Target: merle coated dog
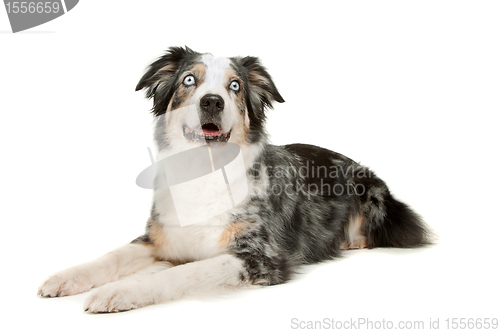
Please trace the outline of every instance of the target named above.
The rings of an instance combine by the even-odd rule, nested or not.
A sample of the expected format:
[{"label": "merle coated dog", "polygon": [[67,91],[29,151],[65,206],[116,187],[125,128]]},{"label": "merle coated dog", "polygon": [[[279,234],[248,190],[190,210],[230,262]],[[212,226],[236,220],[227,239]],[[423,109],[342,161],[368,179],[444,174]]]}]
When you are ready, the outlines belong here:
[{"label": "merle coated dog", "polygon": [[[323,148],[302,144],[278,146],[269,144],[265,128],[265,112],[275,102],[284,102],[271,77],[257,57],[222,58],[196,52],[188,48],[172,47],[149,67],[135,89],[146,90],[146,96],[154,101],[152,111],[156,117],[155,139],[158,147],[157,161],[197,148],[235,145],[241,157],[240,172],[223,176],[228,186],[220,186],[221,177],[206,175],[189,182],[189,191],[179,200],[174,197],[184,190],[170,186],[161,186],[155,181],[154,200],[145,234],[129,244],[94,261],[65,270],[50,277],[39,287],[39,295],[47,297],[74,295],[99,287],[86,301],[85,310],[92,313],[124,311],[174,299],[188,292],[198,292],[223,286],[272,285],[286,282],[298,266],[338,257],[343,249],[386,247],[415,247],[430,243],[427,228],[421,219],[405,204],[395,199],[384,182],[367,168],[340,154]],[[201,206],[205,218],[193,223],[183,223],[185,215]],[[237,192],[236,184],[240,184],[244,194],[227,206],[228,191]]]}]

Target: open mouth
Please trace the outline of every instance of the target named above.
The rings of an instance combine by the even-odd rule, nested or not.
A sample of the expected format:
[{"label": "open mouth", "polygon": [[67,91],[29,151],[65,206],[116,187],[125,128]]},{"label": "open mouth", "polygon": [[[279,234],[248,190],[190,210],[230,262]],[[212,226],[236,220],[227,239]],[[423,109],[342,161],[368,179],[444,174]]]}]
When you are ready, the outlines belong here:
[{"label": "open mouth", "polygon": [[194,142],[203,139],[209,142],[226,142],[229,140],[231,132],[223,133],[218,125],[214,123],[205,123],[198,129],[192,129],[184,125],[183,130],[185,138],[190,141]]}]

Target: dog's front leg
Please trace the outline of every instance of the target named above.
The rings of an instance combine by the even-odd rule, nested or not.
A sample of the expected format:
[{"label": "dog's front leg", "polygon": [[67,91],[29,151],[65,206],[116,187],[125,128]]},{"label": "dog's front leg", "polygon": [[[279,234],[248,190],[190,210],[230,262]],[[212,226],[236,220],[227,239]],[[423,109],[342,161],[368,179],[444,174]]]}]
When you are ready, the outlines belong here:
[{"label": "dog's front leg", "polygon": [[160,303],[179,298],[187,292],[194,292],[205,291],[225,286],[236,286],[244,284],[247,280],[248,275],[243,265],[243,261],[230,254],[225,254],[216,257],[181,265],[150,275],[141,278],[118,281],[102,287],[95,291],[85,302],[85,311],[93,313],[125,311],[156,303]]},{"label": "dog's front leg", "polygon": [[130,244],[111,252],[94,261],[66,269],[51,276],[42,283],[38,291],[39,295],[47,297],[54,297],[74,295],[88,291],[92,288],[98,287],[110,282],[116,281],[121,277],[135,272],[144,268],[152,264],[154,260],[151,247],[144,244]]}]

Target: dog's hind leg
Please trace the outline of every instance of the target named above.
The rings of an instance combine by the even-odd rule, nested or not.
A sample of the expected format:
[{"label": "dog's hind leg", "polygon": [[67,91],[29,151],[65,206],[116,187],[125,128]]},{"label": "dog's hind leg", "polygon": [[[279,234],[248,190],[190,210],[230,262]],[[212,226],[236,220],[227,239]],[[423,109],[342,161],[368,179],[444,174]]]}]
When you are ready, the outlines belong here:
[{"label": "dog's hind leg", "polygon": [[42,283],[37,294],[46,297],[54,297],[74,295],[88,291],[93,288],[118,280],[119,278],[144,269],[153,264],[154,260],[152,247],[145,243],[131,243],[107,254],[100,258],[91,262],[85,263],[59,272],[51,276]]},{"label": "dog's hind leg", "polygon": [[367,239],[363,230],[363,224],[365,220],[363,215],[350,216],[349,223],[345,226],[344,233],[344,239],[345,239],[340,248],[343,250],[354,249],[364,249],[367,245]]}]

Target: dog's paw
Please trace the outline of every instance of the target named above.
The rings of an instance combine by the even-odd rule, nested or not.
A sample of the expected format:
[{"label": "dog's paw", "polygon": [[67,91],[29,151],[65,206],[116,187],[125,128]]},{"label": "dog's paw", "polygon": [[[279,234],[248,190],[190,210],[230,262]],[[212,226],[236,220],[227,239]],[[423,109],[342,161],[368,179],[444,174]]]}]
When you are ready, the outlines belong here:
[{"label": "dog's paw", "polygon": [[55,274],[46,279],[40,286],[37,294],[44,297],[58,297],[74,295],[89,291],[93,286],[89,275],[76,268],[71,268]]},{"label": "dog's paw", "polygon": [[147,294],[142,293],[137,281],[119,281],[102,287],[97,290],[87,298],[84,307],[84,311],[91,313],[102,313],[126,311],[154,303],[152,299],[146,299]]}]

